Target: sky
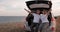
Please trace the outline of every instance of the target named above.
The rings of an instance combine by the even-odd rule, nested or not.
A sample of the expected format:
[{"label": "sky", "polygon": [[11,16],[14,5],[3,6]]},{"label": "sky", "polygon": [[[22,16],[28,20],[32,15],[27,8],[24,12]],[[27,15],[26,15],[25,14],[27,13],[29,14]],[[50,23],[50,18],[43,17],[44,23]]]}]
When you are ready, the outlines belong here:
[{"label": "sky", "polygon": [[[28,0],[0,0],[0,16],[27,16],[28,14],[24,9],[24,8],[29,9],[26,7],[26,3],[24,3]],[[60,14],[60,10],[59,12],[60,8],[60,0],[56,1],[58,0],[51,0],[53,4],[52,9],[52,14],[55,16],[59,16]]]}]

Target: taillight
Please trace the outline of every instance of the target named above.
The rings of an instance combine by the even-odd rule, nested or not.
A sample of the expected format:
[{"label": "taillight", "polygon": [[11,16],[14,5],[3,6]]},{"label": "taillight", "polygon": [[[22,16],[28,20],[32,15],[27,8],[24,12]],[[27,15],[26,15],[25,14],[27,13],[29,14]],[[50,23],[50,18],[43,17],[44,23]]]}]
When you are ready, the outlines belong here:
[{"label": "taillight", "polygon": [[53,27],[50,29],[53,31],[56,29]]},{"label": "taillight", "polygon": [[53,16],[51,20],[52,22],[51,31],[55,32],[56,28],[55,30],[56,22],[56,21],[54,17]]},{"label": "taillight", "polygon": [[56,22],[55,18],[53,18],[51,19],[52,23],[52,27],[55,28],[56,24]]}]

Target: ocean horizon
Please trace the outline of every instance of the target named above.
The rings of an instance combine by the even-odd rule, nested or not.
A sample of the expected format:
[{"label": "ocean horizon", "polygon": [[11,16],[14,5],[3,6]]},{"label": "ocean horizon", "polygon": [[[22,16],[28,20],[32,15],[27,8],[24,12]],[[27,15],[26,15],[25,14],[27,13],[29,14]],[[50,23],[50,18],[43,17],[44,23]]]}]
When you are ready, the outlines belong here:
[{"label": "ocean horizon", "polygon": [[4,23],[11,22],[18,22],[22,21],[25,17],[26,16],[0,16],[0,23]]}]

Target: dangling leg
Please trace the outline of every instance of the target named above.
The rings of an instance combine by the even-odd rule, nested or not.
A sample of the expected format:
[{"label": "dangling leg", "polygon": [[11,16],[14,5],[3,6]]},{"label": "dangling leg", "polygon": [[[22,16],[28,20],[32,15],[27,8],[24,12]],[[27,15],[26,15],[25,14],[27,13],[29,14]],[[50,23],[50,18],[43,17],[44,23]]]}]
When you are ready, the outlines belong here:
[{"label": "dangling leg", "polygon": [[47,23],[43,23],[42,25],[41,32],[49,32],[47,31],[48,29],[49,23],[45,22]]}]

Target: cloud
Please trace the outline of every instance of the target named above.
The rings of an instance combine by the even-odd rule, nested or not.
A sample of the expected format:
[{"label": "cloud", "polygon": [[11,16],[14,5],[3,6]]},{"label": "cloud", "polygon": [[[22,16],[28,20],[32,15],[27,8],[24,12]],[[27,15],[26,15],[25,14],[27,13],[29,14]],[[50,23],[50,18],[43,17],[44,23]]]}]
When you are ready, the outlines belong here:
[{"label": "cloud", "polygon": [[[29,9],[26,7],[25,1],[27,0],[0,0],[0,16],[24,16],[28,14],[25,10],[24,12],[24,8],[25,8]],[[53,10],[53,13],[54,15],[57,14],[55,15],[60,14],[60,10],[59,12],[60,8],[59,10],[60,6],[60,0],[56,1],[58,0],[52,0],[53,4],[53,8],[52,6]],[[57,10],[59,11],[56,11]],[[56,13],[55,14],[55,12],[56,12]]]},{"label": "cloud", "polygon": [[[9,15],[12,16],[14,15],[15,16],[20,16],[25,15],[26,11],[25,13],[23,9],[24,7],[24,0],[0,0],[0,12],[1,10],[0,16],[4,16],[2,15],[7,16]],[[23,13],[22,14],[22,12],[23,12]]]}]

